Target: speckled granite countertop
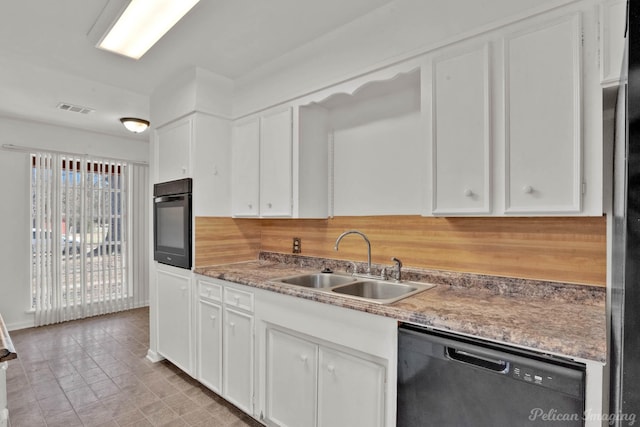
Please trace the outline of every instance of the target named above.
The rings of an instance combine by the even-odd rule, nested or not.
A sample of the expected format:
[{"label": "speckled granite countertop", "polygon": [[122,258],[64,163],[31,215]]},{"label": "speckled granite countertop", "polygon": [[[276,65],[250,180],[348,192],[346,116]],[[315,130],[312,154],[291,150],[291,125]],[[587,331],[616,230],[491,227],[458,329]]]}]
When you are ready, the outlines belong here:
[{"label": "speckled granite countertop", "polygon": [[262,252],[258,260],[253,261],[196,268],[195,273],[275,292],[371,313],[417,324],[535,350],[546,353],[601,362],[606,362],[606,332],[605,290],[599,287],[438,271],[403,268],[403,279],[438,284],[434,288],[388,305],[370,303],[302,287],[274,283],[272,279],[317,271],[326,266],[336,271],[346,271],[349,263],[342,261]]}]

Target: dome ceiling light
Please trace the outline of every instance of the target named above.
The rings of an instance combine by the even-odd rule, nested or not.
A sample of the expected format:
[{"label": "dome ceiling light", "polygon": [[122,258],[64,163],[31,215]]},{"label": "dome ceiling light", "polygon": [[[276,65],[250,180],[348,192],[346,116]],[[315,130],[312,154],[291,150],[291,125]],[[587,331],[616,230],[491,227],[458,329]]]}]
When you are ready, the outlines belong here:
[{"label": "dome ceiling light", "polygon": [[142,119],[129,117],[125,117],[120,119],[121,123],[125,126],[126,129],[134,133],[140,133],[145,131],[149,127],[150,123],[149,121]]}]

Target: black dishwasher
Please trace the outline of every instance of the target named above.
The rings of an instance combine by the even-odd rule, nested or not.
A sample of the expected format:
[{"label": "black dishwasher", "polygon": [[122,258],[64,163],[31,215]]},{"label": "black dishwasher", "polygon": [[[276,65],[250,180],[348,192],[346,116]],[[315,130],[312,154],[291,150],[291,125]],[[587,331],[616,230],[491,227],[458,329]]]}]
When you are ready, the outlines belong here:
[{"label": "black dishwasher", "polygon": [[537,353],[517,350],[508,347],[430,330],[413,325],[401,323],[399,327],[397,427],[423,427],[430,426],[447,427],[568,426],[584,426],[585,366],[571,361],[544,356]]}]

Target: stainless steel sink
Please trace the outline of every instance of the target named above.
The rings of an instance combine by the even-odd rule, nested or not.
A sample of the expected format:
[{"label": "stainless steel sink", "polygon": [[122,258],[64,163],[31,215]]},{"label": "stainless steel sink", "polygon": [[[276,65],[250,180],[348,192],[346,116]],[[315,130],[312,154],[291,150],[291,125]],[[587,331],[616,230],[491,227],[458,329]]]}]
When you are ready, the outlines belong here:
[{"label": "stainless steel sink", "polygon": [[317,273],[315,274],[309,274],[301,275],[278,279],[275,281],[293,285],[314,288],[327,288],[354,282],[357,281],[352,276],[348,276],[325,273]]},{"label": "stainless steel sink", "polygon": [[382,304],[389,304],[431,288],[436,285],[416,282],[400,282],[360,278],[361,277],[327,273],[314,273],[287,277],[272,280],[275,282],[291,285],[313,288],[319,291],[336,294],[346,297]]},{"label": "stainless steel sink", "polygon": [[369,299],[382,300],[390,299],[407,294],[416,290],[416,287],[404,284],[390,282],[376,281],[361,281],[338,287],[333,289],[333,292],[343,294]]}]

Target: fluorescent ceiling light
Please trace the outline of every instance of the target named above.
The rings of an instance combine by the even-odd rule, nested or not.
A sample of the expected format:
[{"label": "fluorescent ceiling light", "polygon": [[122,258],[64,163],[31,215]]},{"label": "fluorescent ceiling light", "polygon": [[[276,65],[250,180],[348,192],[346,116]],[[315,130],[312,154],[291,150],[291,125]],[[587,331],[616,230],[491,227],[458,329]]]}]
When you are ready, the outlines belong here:
[{"label": "fluorescent ceiling light", "polygon": [[118,19],[98,45],[99,48],[107,50],[135,59],[139,59],[190,10],[201,0],[132,0]]}]

